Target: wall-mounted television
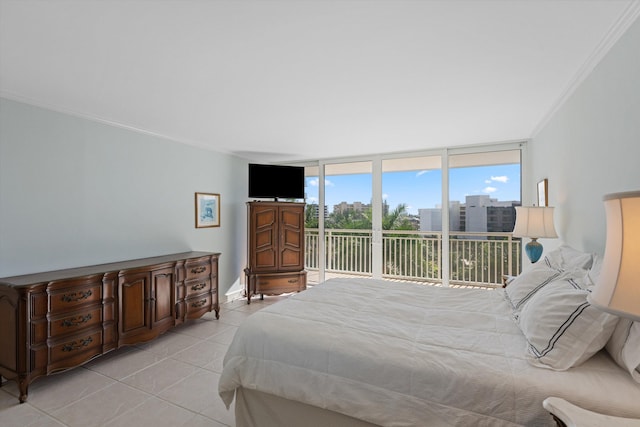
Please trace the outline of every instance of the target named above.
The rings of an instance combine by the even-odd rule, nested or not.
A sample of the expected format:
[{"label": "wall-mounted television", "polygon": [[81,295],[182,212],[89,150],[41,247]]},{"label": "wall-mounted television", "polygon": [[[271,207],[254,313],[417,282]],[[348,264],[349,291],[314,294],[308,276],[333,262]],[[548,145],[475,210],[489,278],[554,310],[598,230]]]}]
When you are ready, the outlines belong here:
[{"label": "wall-mounted television", "polygon": [[250,198],[299,199],[304,199],[304,167],[275,165],[255,164],[248,164],[248,195]]}]

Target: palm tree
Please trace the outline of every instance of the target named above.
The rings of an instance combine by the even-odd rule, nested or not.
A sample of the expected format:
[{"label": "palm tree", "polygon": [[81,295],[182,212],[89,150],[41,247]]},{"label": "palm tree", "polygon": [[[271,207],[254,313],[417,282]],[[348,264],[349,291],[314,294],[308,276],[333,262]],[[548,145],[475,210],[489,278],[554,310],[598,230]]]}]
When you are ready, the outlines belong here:
[{"label": "palm tree", "polygon": [[393,211],[384,215],[382,219],[382,230],[410,230],[414,229],[414,228],[409,220],[406,210],[407,210],[407,204],[399,204]]}]

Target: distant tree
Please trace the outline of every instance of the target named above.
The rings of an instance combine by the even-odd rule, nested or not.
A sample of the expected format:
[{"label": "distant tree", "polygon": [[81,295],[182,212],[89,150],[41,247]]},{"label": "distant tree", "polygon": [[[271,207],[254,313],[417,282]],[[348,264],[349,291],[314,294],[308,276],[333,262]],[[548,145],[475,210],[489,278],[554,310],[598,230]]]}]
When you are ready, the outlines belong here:
[{"label": "distant tree", "polygon": [[319,217],[320,211],[317,204],[307,204],[305,208],[305,228],[309,228],[313,229],[319,227]]}]

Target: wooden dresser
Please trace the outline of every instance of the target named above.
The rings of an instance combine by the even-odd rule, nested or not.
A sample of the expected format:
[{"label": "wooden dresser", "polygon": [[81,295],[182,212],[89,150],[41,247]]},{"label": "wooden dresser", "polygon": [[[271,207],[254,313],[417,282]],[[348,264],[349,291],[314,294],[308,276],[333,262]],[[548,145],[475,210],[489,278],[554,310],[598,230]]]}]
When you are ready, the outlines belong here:
[{"label": "wooden dresser", "polygon": [[252,295],[274,295],[290,292],[297,292],[306,289],[306,271],[304,271],[304,203],[278,202],[256,202],[247,202],[248,210],[248,265],[245,270],[247,303],[250,303]]},{"label": "wooden dresser", "polygon": [[149,258],[4,278],[0,279],[0,376],[18,383],[20,391],[20,402],[26,402],[29,384],[38,377],[73,368],[117,348],[151,340],[188,319],[198,318],[207,312],[214,311],[219,319],[218,280],[218,253],[198,252],[187,252]]}]

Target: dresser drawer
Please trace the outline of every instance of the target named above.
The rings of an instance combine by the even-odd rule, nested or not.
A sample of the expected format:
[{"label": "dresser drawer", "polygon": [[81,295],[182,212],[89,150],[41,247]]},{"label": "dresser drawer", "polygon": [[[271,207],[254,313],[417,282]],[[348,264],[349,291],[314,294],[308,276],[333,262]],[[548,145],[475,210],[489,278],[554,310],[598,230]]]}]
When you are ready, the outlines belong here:
[{"label": "dresser drawer", "polygon": [[32,330],[31,339],[31,344],[44,343],[49,337],[54,338],[70,334],[76,333],[102,323],[102,315],[103,311],[102,306],[93,306],[83,310],[63,315],[53,316],[48,320],[39,320],[31,323]]},{"label": "dresser drawer", "polygon": [[63,313],[83,305],[102,302],[102,283],[100,282],[77,288],[69,289],[71,288],[57,290],[50,293],[49,300],[50,313],[53,314]]},{"label": "dresser drawer", "polygon": [[185,300],[186,308],[186,318],[197,318],[202,316],[206,312],[211,311],[212,305],[212,298],[210,294],[204,294],[206,295],[199,296]]},{"label": "dresser drawer", "polygon": [[186,294],[185,298],[190,298],[196,295],[209,292],[211,289],[211,280],[208,278],[205,279],[193,280],[185,283]]},{"label": "dresser drawer", "polygon": [[68,339],[55,344],[49,345],[50,356],[49,361],[50,364],[55,364],[69,358],[75,358],[83,354],[87,353],[87,358],[91,358],[93,354],[100,354],[102,345],[102,329],[84,334],[80,334],[73,338]]},{"label": "dresser drawer", "polygon": [[51,337],[56,337],[70,333],[73,333],[102,323],[102,306],[96,306],[96,307],[88,309],[56,319],[50,319],[50,333]]},{"label": "dresser drawer", "polygon": [[207,278],[211,276],[211,264],[208,258],[201,260],[192,260],[185,262],[186,277],[185,278],[186,281],[197,279]]}]

